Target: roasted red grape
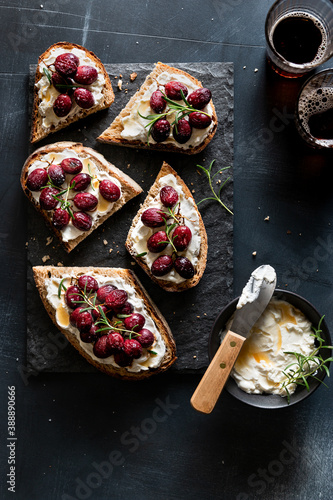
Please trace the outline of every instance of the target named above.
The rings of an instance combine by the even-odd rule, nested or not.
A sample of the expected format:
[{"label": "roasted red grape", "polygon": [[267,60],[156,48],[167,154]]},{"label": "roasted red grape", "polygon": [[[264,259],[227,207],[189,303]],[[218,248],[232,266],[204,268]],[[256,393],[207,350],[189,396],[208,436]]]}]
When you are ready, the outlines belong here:
[{"label": "roasted red grape", "polygon": [[165,231],[159,231],[150,236],[150,237],[147,242],[147,247],[150,252],[157,253],[161,252],[167,247],[168,243],[167,236]]},{"label": "roasted red grape", "polygon": [[188,121],[184,118],[183,118],[178,121],[178,123],[173,128],[173,136],[176,141],[180,144],[183,144],[187,142],[190,138],[192,134],[192,128]]},{"label": "roasted red grape", "polygon": [[72,107],[72,103],[71,99],[69,95],[62,93],[64,94],[59,94],[59,95],[56,99],[53,105],[53,110],[56,116],[60,117],[64,117],[67,116],[70,111]]},{"label": "roasted red grape", "polygon": [[131,314],[134,310],[134,309],[133,305],[129,302],[127,300],[124,305],[119,308],[117,308],[117,314],[122,314],[126,315]]},{"label": "roasted red grape", "polygon": [[124,343],[124,339],[120,333],[116,332],[112,332],[107,336],[108,340],[107,340],[111,353],[115,353],[122,350]]},{"label": "roasted red grape", "polygon": [[188,92],[188,90],[186,86],[180,82],[176,81],[170,81],[172,82],[168,82],[165,86],[165,92],[168,98],[172,100],[182,100],[181,91],[182,90],[185,97],[187,96]]},{"label": "roasted red grape", "polygon": [[172,269],[173,265],[173,261],[171,256],[167,255],[163,255],[159,257],[153,262],[151,269],[151,272],[153,275],[158,277],[163,276],[169,273]]},{"label": "roasted red grape", "polygon": [[166,101],[164,100],[162,92],[159,90],[155,90],[152,94],[150,98],[150,106],[155,113],[159,114],[163,112],[166,106]]},{"label": "roasted red grape", "polygon": [[54,64],[55,68],[57,72],[66,77],[67,76],[71,76],[75,74],[77,70],[77,68],[79,64],[79,58],[72,53],[64,53],[56,57]]},{"label": "roasted red grape", "polygon": [[116,310],[121,307],[126,303],[128,296],[127,292],[125,290],[117,289],[112,291],[106,296],[105,303],[109,308]]},{"label": "roasted red grape", "polygon": [[154,343],[155,339],[155,338],[153,334],[150,330],[146,329],[143,329],[139,331],[139,336],[135,339],[143,346],[141,347],[147,348],[151,346]]},{"label": "roasted red grape", "polygon": [[81,331],[89,331],[93,323],[93,319],[91,313],[88,311],[81,310],[77,315],[76,318],[76,324],[77,328]]},{"label": "roasted red grape", "polygon": [[111,352],[108,341],[108,335],[102,335],[95,343],[93,349],[93,351],[96,357],[101,358],[105,358],[111,355]]},{"label": "roasted red grape", "polygon": [[182,277],[186,279],[190,279],[194,276],[195,272],[194,268],[192,264],[188,258],[179,256],[175,259],[174,264],[175,269],[178,274]]},{"label": "roasted red grape", "polygon": [[136,332],[140,331],[143,327],[145,323],[145,319],[143,315],[139,313],[133,313],[128,317],[124,319],[124,324],[126,329],[128,330],[132,330]]},{"label": "roasted red grape", "polygon": [[55,188],[49,187],[45,187],[41,192],[39,199],[40,207],[45,210],[51,210],[55,208],[59,202],[60,201],[55,198],[59,194],[59,190]]},{"label": "roasted red grape", "polygon": [[196,109],[202,110],[200,109],[202,109],[208,104],[211,99],[212,95],[210,90],[206,88],[199,88],[190,94],[187,99],[188,103]]},{"label": "roasted red grape", "polygon": [[149,208],[144,211],[141,216],[141,220],[143,224],[144,225],[148,227],[154,228],[159,227],[165,224],[165,220],[167,216],[163,211],[157,208]]},{"label": "roasted red grape", "polygon": [[99,337],[99,335],[97,331],[99,328],[99,326],[94,324],[93,324],[90,329],[89,331],[80,331],[80,337],[83,342],[87,343],[91,343],[97,341]]},{"label": "roasted red grape", "polygon": [[114,359],[115,363],[121,367],[126,367],[131,365],[132,363],[133,358],[129,356],[123,351],[119,351],[114,354]]},{"label": "roasted red grape", "polygon": [[211,123],[212,120],[211,117],[203,113],[199,112],[191,112],[189,116],[189,121],[190,125],[194,128],[200,129],[204,129],[208,127]]},{"label": "roasted red grape", "polygon": [[189,227],[185,225],[180,225],[175,228],[175,229],[172,236],[173,238],[173,242],[175,246],[178,251],[183,251],[187,249],[191,241],[192,237],[192,233]]},{"label": "roasted red grape", "polygon": [[92,92],[85,88],[76,88],[74,92],[74,99],[77,105],[82,108],[85,109],[90,109],[95,103],[94,97],[92,93]]},{"label": "roasted red grape", "polygon": [[86,189],[89,185],[91,181],[91,177],[89,174],[83,173],[79,173],[73,177],[70,183],[71,188],[75,191],[82,191]]},{"label": "roasted red grape", "polygon": [[77,326],[76,319],[77,321],[78,314],[86,307],[80,306],[79,306],[71,312],[70,317],[70,324],[75,327]]},{"label": "roasted red grape", "polygon": [[80,173],[82,171],[83,165],[81,161],[79,159],[75,158],[66,158],[61,162],[61,166],[64,171],[65,172],[72,175]]},{"label": "roasted red grape", "polygon": [[101,196],[105,199],[110,202],[114,202],[118,200],[121,196],[121,192],[118,186],[110,180],[105,179],[101,181],[99,185],[99,189]]},{"label": "roasted red grape", "polygon": [[142,353],[142,347],[140,343],[137,340],[133,339],[126,339],[123,346],[123,350],[128,356],[136,359],[140,357]]},{"label": "roasted red grape", "polygon": [[89,85],[93,83],[97,80],[98,76],[98,72],[97,71],[94,67],[85,65],[83,65],[78,67],[76,73],[74,77],[75,82],[79,84],[85,85]]},{"label": "roasted red grape", "polygon": [[42,168],[37,168],[31,172],[28,176],[27,181],[27,188],[31,191],[38,191],[47,184],[48,180],[48,175],[46,170]]},{"label": "roasted red grape", "polygon": [[88,293],[93,292],[98,290],[99,286],[97,280],[91,276],[85,275],[83,275],[79,277],[78,281],[78,285],[81,290],[85,290]]},{"label": "roasted red grape", "polygon": [[59,93],[67,93],[67,89],[63,86],[69,84],[69,82],[66,78],[62,77],[59,73],[53,73],[51,77],[51,80],[53,85]]},{"label": "roasted red grape", "polygon": [[65,210],[61,208],[58,208],[54,211],[52,220],[53,224],[56,229],[60,230],[67,226],[70,220],[70,218],[69,213]]},{"label": "roasted red grape", "polygon": [[101,305],[96,305],[96,309],[92,309],[92,314],[95,320],[98,320],[102,315],[100,308],[101,308],[103,313],[106,315],[109,311],[107,307],[107,306],[100,304]]},{"label": "roasted red grape", "polygon": [[104,303],[107,295],[111,293],[112,291],[116,289],[115,285],[107,284],[102,286],[97,290],[97,300],[102,303]]},{"label": "roasted red grape", "polygon": [[98,199],[93,195],[89,193],[83,192],[78,192],[74,197],[73,201],[75,205],[79,210],[88,211],[94,211],[98,204]]},{"label": "roasted red grape", "polygon": [[48,169],[48,174],[53,184],[59,187],[65,182],[66,178],[65,173],[61,166],[56,164],[51,164]]},{"label": "roasted red grape", "polygon": [[81,292],[78,286],[74,285],[72,285],[67,288],[65,295],[65,301],[68,306],[69,307],[73,309],[77,308],[78,307],[83,305],[80,303],[83,299],[81,295]]},{"label": "roasted red grape", "polygon": [[86,212],[75,212],[73,215],[74,217],[72,221],[73,225],[78,229],[82,231],[88,231],[91,229],[92,223],[92,219],[90,215],[85,213]]},{"label": "roasted red grape", "polygon": [[155,122],[151,129],[151,135],[155,142],[159,143],[164,141],[169,137],[170,133],[170,124],[168,120],[164,118],[161,118]]},{"label": "roasted red grape", "polygon": [[167,207],[172,207],[178,202],[179,198],[177,191],[171,186],[163,186],[160,192],[160,198],[163,205]]}]

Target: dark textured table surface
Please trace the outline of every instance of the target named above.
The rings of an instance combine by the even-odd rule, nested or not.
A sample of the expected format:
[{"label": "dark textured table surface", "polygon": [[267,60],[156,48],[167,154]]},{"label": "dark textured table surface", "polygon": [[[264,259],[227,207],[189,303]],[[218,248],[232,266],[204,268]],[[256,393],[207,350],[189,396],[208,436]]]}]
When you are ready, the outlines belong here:
[{"label": "dark textured table surface", "polygon": [[[1,463],[0,497],[34,500],[55,499],[175,500],[200,499],[330,500],[332,496],[332,382],[301,404],[281,410],[267,411],[247,407],[224,392],[212,414],[207,417],[196,413],[188,402],[201,376],[169,373],[138,384],[116,381],[98,373],[50,374],[27,375],[25,371],[26,349],[26,203],[19,185],[20,169],[29,151],[28,104],[29,64],[34,64],[42,51],[57,40],[68,40],[84,45],[98,54],[104,63],[132,63],[164,61],[183,62],[221,61],[234,63],[235,96],[234,223],[234,296],[238,294],[253,268],[266,262],[274,266],[278,275],[278,286],[297,292],[309,300],[323,313],[332,330],[333,235],[332,158],[330,154],[310,150],[298,137],[293,124],[294,101],[302,81],[284,81],[272,75],[265,62],[264,19],[273,0],[165,1],[96,0],[89,2],[63,0],[39,2],[2,0],[0,4],[1,70],[0,76],[1,191],[0,246],[2,278],[0,309],[1,325]],[[7,428],[7,386],[16,386],[16,494],[8,491],[10,449]],[[218,257],[213,260],[217,268],[224,269]],[[217,209],[216,226],[218,231],[219,219]]]}]

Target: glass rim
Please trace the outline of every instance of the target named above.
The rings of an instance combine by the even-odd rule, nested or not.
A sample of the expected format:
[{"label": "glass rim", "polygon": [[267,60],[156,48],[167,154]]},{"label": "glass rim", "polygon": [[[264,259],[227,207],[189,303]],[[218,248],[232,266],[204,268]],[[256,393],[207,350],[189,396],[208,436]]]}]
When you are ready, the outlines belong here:
[{"label": "glass rim", "polygon": [[295,106],[295,117],[296,127],[302,138],[310,145],[318,149],[333,149],[333,138],[332,141],[332,146],[328,145],[326,146],[323,144],[318,144],[315,137],[310,134],[304,127],[300,119],[298,109],[299,101],[302,94],[307,85],[313,80],[318,77],[322,76],[327,73],[332,72],[333,77],[333,67],[331,68],[327,68],[316,73],[312,75],[308,78],[306,80],[301,87],[297,96]]}]

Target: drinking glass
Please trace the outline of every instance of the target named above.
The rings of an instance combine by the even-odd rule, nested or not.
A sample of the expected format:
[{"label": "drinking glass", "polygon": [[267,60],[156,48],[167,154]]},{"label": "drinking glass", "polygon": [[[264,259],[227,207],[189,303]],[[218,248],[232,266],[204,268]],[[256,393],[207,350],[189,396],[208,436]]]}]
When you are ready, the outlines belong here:
[{"label": "drinking glass", "polygon": [[[304,75],[329,59],[333,54],[333,5],[331,0],[277,0],[270,9],[266,18],[265,31],[267,46],[267,53],[268,61],[274,71],[283,76],[289,78],[299,77]],[[322,41],[314,58],[304,63],[298,63],[287,60],[284,56],[279,53],[274,45],[273,37],[276,28],[282,20],[289,19],[295,19],[296,17],[312,21],[322,35]],[[295,30],[290,26],[291,31],[289,36],[295,37]],[[306,41],[313,39],[311,35]],[[288,26],[285,30],[288,36]],[[281,34],[281,24],[279,30]],[[302,46],[300,50],[305,49]],[[282,44],[285,42],[281,39]]]}]

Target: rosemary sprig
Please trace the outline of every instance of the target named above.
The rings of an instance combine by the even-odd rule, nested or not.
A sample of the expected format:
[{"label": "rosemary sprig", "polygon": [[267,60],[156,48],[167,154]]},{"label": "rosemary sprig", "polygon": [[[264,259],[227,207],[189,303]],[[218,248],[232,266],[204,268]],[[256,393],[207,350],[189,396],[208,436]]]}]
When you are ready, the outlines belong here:
[{"label": "rosemary sprig", "polygon": [[195,111],[199,112],[208,116],[211,116],[207,113],[202,111],[195,108],[189,104],[182,90],[180,90],[182,101],[186,104],[182,104],[181,101],[174,101],[168,98],[165,93],[161,92],[165,101],[167,102],[169,110],[166,111],[159,114],[150,114],[146,116],[142,115],[139,110],[137,111],[140,117],[146,120],[149,120],[149,123],[144,128],[148,128],[147,139],[147,143],[149,146],[149,138],[151,134],[151,130],[155,123],[160,119],[176,112],[175,118],[171,125],[171,126],[175,126],[176,132],[178,134],[177,125],[179,120],[184,117]]},{"label": "rosemary sprig", "polygon": [[200,165],[195,165],[199,168],[204,171],[205,175],[207,176],[210,188],[213,194],[213,196],[205,198],[199,201],[197,204],[198,205],[204,201],[208,200],[212,200],[216,201],[222,205],[232,216],[234,214],[233,213],[223,202],[221,198],[221,192],[226,183],[229,181],[230,177],[227,178],[221,185],[217,193],[216,193],[212,184],[213,179],[217,176],[216,175],[220,174],[224,171],[230,168],[231,167],[225,167],[221,169],[220,169],[213,175],[211,174],[213,163],[214,165],[215,160],[215,158],[210,164],[208,168],[208,169]]},{"label": "rosemary sprig", "polygon": [[317,376],[319,372],[325,371],[329,378],[330,374],[327,364],[333,361],[333,357],[329,357],[324,359],[320,353],[321,349],[333,349],[333,346],[325,345],[325,341],[321,336],[322,331],[321,326],[324,316],[322,316],[320,320],[317,328],[313,327],[314,333],[312,335],[316,341],[316,345],[313,351],[308,356],[295,352],[284,352],[287,354],[294,356],[295,360],[284,369],[283,373],[287,379],[283,382],[282,387],[286,392],[288,403],[290,402],[290,397],[291,395],[288,386],[294,384],[305,387],[309,391],[310,387],[307,379],[314,379],[321,383],[327,387],[325,383]]},{"label": "rosemary sprig", "polygon": [[43,68],[43,72],[45,76],[46,76],[48,80],[50,85],[52,85],[51,75],[50,71],[46,68]]},{"label": "rosemary sprig", "polygon": [[61,294],[62,289],[64,289],[66,293],[67,289],[66,286],[63,284],[66,279],[67,278],[63,278],[60,283],[58,289],[58,297],[60,300]]},{"label": "rosemary sprig", "polygon": [[[72,83],[74,84],[57,84],[57,87],[69,89],[70,88],[80,88],[83,86],[81,85],[76,84]],[[50,85],[53,85],[51,77],[52,77],[51,73],[47,68],[43,68],[43,72],[45,76],[46,76],[48,80]]]}]

